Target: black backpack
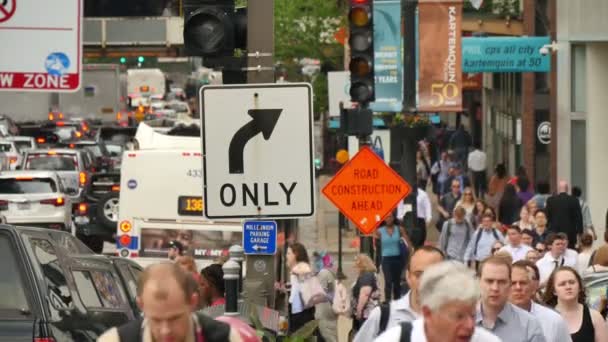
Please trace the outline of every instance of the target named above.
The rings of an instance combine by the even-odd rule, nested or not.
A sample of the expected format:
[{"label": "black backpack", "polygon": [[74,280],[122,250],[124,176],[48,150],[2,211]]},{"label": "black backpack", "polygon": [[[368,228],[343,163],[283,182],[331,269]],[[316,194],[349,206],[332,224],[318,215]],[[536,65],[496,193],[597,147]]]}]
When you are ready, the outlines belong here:
[{"label": "black backpack", "polygon": [[[474,247],[474,251],[473,255],[477,254],[478,244],[481,238],[482,229],[484,228],[479,228],[477,232],[477,234]],[[496,228],[492,228],[492,233],[497,241],[500,241],[500,237],[498,233]]]},{"label": "black backpack", "polygon": [[[227,324],[213,319],[204,314],[196,312],[196,316],[202,331],[205,341],[210,342],[224,342],[230,340],[230,326]],[[139,342],[143,339],[141,334],[143,318],[140,318],[117,328],[119,338],[121,342]]]},{"label": "black backpack", "polygon": [[[387,303],[380,306],[381,313],[379,327],[378,336],[382,334],[386,329],[388,324],[388,320],[390,315],[390,303]],[[400,342],[410,342],[411,338],[412,324],[411,322],[400,322],[401,329]]]}]

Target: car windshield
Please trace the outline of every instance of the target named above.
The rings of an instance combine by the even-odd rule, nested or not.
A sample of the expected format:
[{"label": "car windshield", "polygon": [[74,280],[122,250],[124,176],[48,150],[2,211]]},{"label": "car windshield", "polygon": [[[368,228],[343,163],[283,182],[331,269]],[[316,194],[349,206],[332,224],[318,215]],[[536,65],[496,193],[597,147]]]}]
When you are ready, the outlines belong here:
[{"label": "car windshield", "polygon": [[11,149],[12,145],[7,143],[0,143],[0,152],[11,152],[12,148]]},{"label": "car windshield", "polygon": [[15,141],[15,145],[21,150],[27,149],[31,149],[33,147],[31,141]]},{"label": "car windshield", "polygon": [[102,151],[99,145],[87,145],[83,147],[89,151],[96,157],[102,157],[103,155]]},{"label": "car windshield", "polygon": [[110,153],[114,153],[118,156],[120,156],[121,155],[123,151],[123,147],[120,145],[109,144],[105,146]]},{"label": "car windshield", "polygon": [[74,155],[30,155],[26,165],[26,169],[33,170],[43,170],[66,171],[77,171],[77,164]]},{"label": "car windshield", "polygon": [[174,104],[170,104],[166,107],[169,109],[175,110],[177,112],[187,112],[188,110],[188,106],[187,104],[179,103],[172,103]]},{"label": "car windshield", "polygon": [[20,194],[43,193],[52,193],[56,192],[56,184],[52,179],[48,178],[28,178],[24,177],[19,179],[13,178],[0,179],[0,194]]},{"label": "car windshield", "polygon": [[76,127],[72,126],[67,126],[65,127],[58,127],[54,132],[60,139],[67,140],[71,138],[72,138],[72,133],[76,131]]}]

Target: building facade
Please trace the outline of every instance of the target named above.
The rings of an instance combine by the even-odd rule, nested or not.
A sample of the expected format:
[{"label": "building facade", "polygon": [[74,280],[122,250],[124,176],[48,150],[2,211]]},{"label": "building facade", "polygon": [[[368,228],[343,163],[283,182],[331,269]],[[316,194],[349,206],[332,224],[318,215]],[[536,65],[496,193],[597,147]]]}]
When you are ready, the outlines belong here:
[{"label": "building facade", "polygon": [[608,154],[606,150],[608,143],[608,32],[605,21],[608,16],[608,0],[587,0],[583,1],[557,0],[557,115],[551,136],[557,156],[557,175],[559,179],[568,180],[571,184],[580,186],[583,190],[583,195],[588,202],[591,210],[593,222],[601,238],[605,229],[608,203]]}]

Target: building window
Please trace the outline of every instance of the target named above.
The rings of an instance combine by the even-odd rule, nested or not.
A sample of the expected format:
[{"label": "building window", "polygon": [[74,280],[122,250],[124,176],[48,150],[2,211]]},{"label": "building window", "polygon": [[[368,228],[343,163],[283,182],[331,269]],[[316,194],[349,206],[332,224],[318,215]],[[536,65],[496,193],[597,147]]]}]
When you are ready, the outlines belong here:
[{"label": "building window", "polygon": [[579,186],[585,197],[586,191],[586,169],[587,165],[586,158],[586,120],[571,120],[571,140],[570,144],[571,148],[571,182],[572,186]]},{"label": "building window", "polygon": [[571,111],[585,113],[587,108],[586,97],[586,45],[572,45],[571,68]]}]

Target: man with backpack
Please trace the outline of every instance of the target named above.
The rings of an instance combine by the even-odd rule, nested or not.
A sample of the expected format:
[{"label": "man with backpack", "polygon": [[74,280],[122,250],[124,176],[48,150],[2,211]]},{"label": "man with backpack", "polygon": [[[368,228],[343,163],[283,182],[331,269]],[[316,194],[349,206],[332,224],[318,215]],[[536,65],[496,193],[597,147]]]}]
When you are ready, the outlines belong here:
[{"label": "man with backpack", "polygon": [[464,256],[470,240],[474,233],[474,229],[465,216],[466,212],[464,208],[458,205],[454,210],[453,217],[445,222],[442,229],[439,240],[440,249],[446,254],[447,259],[456,260],[462,262],[464,261]]},{"label": "man with backpack", "polygon": [[420,278],[427,268],[444,260],[444,255],[442,251],[432,246],[422,246],[414,252],[406,269],[406,279],[411,290],[398,300],[393,301],[389,304],[384,304],[377,307],[372,310],[368,318],[358,331],[353,342],[367,342],[371,341],[386,330],[399,325],[402,322],[411,322],[419,318],[421,314],[418,294]]},{"label": "man with backpack", "polygon": [[143,313],[145,318],[137,319],[117,328],[113,328],[98,338],[97,342],[133,342],[166,341],[184,342],[191,341],[220,342],[241,342],[240,334],[227,324],[213,319],[201,313],[195,313],[198,301],[197,284],[191,275],[185,272],[176,263],[162,263],[152,265],[146,268],[139,278],[137,292],[137,302]]},{"label": "man with backpack", "polygon": [[[472,271],[459,262],[444,261],[428,268],[422,276],[420,286],[420,293],[421,317],[413,322],[402,322],[387,331],[373,341],[380,342],[434,342],[457,341],[480,342],[500,342],[500,339],[482,327],[476,327],[474,317],[470,314],[475,311],[480,294],[480,288]],[[458,290],[454,291],[457,285]]]},{"label": "man with backpack", "polygon": [[492,246],[497,241],[504,243],[504,236],[498,229],[493,226],[494,218],[491,213],[487,213],[482,216],[480,228],[477,229],[469,242],[464,258],[465,263],[475,262],[478,268],[480,262],[492,254]]}]

